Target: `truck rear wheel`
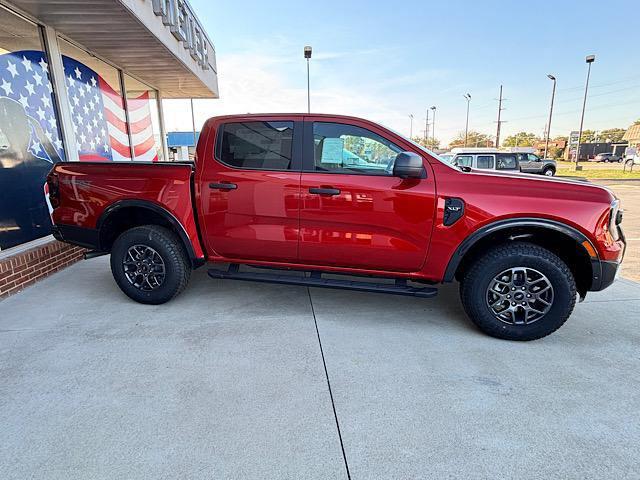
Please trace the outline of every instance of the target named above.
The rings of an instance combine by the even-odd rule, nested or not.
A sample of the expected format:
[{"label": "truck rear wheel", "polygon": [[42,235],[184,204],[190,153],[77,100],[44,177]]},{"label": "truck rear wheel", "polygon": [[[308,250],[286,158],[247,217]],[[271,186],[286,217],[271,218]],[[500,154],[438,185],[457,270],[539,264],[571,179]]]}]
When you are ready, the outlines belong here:
[{"label": "truck rear wheel", "polygon": [[152,225],[147,225],[129,229],[122,233],[114,242],[111,253],[111,268],[115,281],[123,292],[132,299],[138,302],[146,304],[161,304],[170,300],[180,293],[187,285],[191,272],[191,266],[180,240],[173,232],[163,227]]},{"label": "truck rear wheel", "polygon": [[572,272],[560,258],[548,250],[536,245],[522,242],[517,242],[496,247],[477,260],[467,271],[462,280],[460,290],[463,307],[470,318],[481,330],[489,335],[502,339],[526,341],[538,339],[550,334],[563,325],[573,310],[576,299],[576,286]]}]

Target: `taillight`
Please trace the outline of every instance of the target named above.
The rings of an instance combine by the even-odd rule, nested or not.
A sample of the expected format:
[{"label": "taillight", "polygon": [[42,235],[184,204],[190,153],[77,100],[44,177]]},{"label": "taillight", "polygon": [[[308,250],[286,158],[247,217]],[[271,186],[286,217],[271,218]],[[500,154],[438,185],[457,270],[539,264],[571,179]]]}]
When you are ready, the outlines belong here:
[{"label": "taillight", "polygon": [[60,203],[59,180],[58,176],[56,172],[52,170],[47,177],[47,182],[49,193],[49,200],[51,205],[54,209],[58,207]]}]

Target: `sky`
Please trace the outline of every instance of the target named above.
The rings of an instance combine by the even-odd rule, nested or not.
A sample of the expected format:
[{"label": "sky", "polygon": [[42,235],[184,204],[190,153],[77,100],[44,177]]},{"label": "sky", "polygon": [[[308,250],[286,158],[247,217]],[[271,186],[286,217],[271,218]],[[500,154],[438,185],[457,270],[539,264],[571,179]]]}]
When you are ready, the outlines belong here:
[{"label": "sky", "polygon": [[[213,43],[216,51],[220,99],[193,101],[197,130],[208,117],[232,113],[305,112],[307,106],[305,44],[314,47],[310,67],[311,112],[353,115],[370,119],[409,136],[413,114],[413,136],[423,136],[426,109],[436,105],[435,135],[444,146],[465,128],[466,101],[462,95],[471,94],[469,129],[495,135],[499,88],[503,84],[502,138],[522,130],[542,135],[548,118],[552,86],[547,74],[557,77],[557,88],[550,136],[565,135],[579,127],[587,68],[584,56],[595,53],[597,59],[592,66],[584,129],[627,128],[640,114],[640,0],[580,1],[394,1],[252,1],[189,0]],[[186,100],[165,100],[166,130],[189,130],[192,124]]]}]

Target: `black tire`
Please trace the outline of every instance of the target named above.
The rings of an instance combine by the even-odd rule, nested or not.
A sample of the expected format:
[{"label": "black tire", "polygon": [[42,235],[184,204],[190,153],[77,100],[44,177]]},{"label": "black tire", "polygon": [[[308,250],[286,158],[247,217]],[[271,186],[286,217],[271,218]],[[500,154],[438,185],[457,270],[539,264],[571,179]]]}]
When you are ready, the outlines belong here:
[{"label": "black tire", "polygon": [[[161,304],[167,302],[179,294],[187,286],[191,272],[191,265],[184,248],[178,236],[166,228],[154,225],[147,225],[129,229],[122,233],[114,242],[111,252],[111,268],[114,279],[122,291],[133,300],[145,304]],[[123,262],[136,263],[128,253],[142,251],[151,254],[156,261],[157,270],[161,271],[160,260],[164,269],[164,275],[149,273],[148,266],[136,267],[132,268],[147,268],[136,276],[137,271],[127,271]],[[145,278],[144,272],[151,275],[155,275],[152,282],[143,280],[138,282],[137,278]],[[134,278],[135,283],[129,278]]]},{"label": "black tire", "polygon": [[556,171],[555,170],[553,167],[547,167],[543,170],[542,174],[546,176],[554,176]]},{"label": "black tire", "polygon": [[[552,333],[564,324],[574,308],[576,299],[576,287],[573,275],[567,265],[556,255],[544,248],[533,244],[522,242],[515,242],[497,246],[475,261],[466,272],[461,282],[460,293],[463,306],[470,319],[484,332],[493,337],[510,340],[527,341],[542,338]],[[552,287],[553,299],[548,311],[540,318],[530,323],[508,323],[497,316],[489,305],[488,296],[491,282],[504,271],[515,267],[523,267],[534,270],[544,275]]]}]

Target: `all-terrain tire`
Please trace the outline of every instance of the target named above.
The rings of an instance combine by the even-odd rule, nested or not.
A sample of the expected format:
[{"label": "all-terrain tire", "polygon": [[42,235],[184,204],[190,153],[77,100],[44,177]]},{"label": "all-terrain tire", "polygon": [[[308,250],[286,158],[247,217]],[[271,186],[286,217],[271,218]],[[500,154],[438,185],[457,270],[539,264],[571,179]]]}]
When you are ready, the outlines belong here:
[{"label": "all-terrain tire", "polygon": [[[461,281],[460,294],[464,309],[475,325],[488,335],[503,339],[525,341],[539,339],[552,333],[565,323],[572,312],[576,301],[576,284],[571,270],[558,256],[546,249],[534,244],[523,242],[512,242],[495,247],[478,259],[468,268]],[[490,307],[488,299],[490,283],[505,270],[518,267],[532,269],[544,275],[552,286],[553,300],[546,314],[531,323],[508,323],[498,317]]]},{"label": "all-terrain tire", "polygon": [[554,176],[556,172],[554,168],[552,167],[546,167],[543,171],[543,175],[548,176]]},{"label": "all-terrain tire", "polygon": [[[111,252],[111,268],[114,279],[122,291],[132,299],[140,303],[149,304],[161,304],[167,302],[182,292],[188,283],[192,268],[186,252],[178,236],[173,232],[163,227],[155,225],[146,225],[129,229],[118,236],[113,245]],[[130,279],[133,275],[127,276],[126,268],[123,262],[131,259],[128,253],[133,246],[142,251],[155,252],[161,258],[155,257],[157,263],[162,262],[164,274],[161,282],[156,281],[151,284],[142,284],[146,289],[137,286]]]}]

